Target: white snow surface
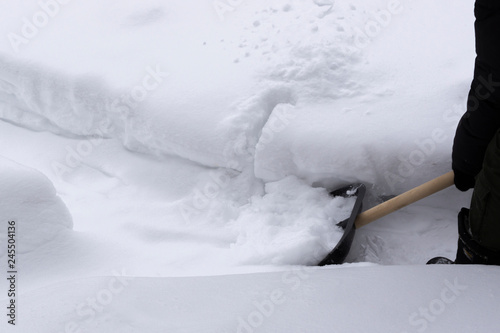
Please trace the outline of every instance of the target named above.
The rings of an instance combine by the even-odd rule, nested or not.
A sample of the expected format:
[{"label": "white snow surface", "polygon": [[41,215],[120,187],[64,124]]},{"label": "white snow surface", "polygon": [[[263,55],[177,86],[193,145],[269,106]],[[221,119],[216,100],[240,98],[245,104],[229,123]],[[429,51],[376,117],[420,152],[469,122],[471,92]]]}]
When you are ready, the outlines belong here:
[{"label": "white snow surface", "polygon": [[16,221],[16,327],[7,323],[8,279],[0,282],[3,332],[101,332],[494,332],[500,289],[494,281],[498,267],[424,266],[429,258],[439,255],[454,258],[457,238],[456,215],[461,206],[467,206],[471,195],[451,188],[357,230],[346,264],[319,268],[314,266],[336,245],[343,232],[335,224],[349,216],[354,199],[331,198],[328,191],[349,183],[363,182],[369,190],[363,206],[369,208],[388,196],[398,194],[450,170],[452,138],[465,104],[474,64],[473,2],[390,0],[350,1],[318,0],[235,1],[192,0],[98,1],[29,0],[0,2],[0,267],[7,275],[9,221]]},{"label": "white snow surface", "polygon": [[[0,219],[5,222],[14,222],[22,225],[22,231],[16,239],[23,245],[19,253],[36,251],[38,247],[52,240],[60,232],[72,228],[72,221],[70,213],[60,198],[56,195],[56,191],[51,182],[40,172],[21,166],[4,158],[0,158],[0,188],[2,189],[0,197]],[[7,227],[0,233],[2,244],[7,244]],[[3,246],[0,250],[0,255],[5,258],[7,254],[7,246]]]}]

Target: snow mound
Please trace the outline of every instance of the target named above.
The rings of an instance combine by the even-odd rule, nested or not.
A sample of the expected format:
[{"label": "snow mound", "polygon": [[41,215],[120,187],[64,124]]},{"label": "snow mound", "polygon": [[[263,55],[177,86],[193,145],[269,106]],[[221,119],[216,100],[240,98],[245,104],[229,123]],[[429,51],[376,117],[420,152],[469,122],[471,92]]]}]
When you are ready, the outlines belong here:
[{"label": "snow mound", "polygon": [[450,265],[414,266],[371,266],[364,265],[318,268],[293,268],[273,273],[183,278],[145,278],[129,276],[116,272],[111,276],[82,279],[56,284],[23,295],[23,312],[29,314],[19,321],[18,332],[94,332],[150,332],[209,333],[288,332],[292,333],[307,332],[323,333],[340,332],[495,332],[496,315],[500,309],[500,289],[497,281],[498,267],[487,267]]},{"label": "snow mound", "polygon": [[[2,224],[0,231],[1,244],[6,244],[8,230],[6,222],[15,221],[15,228],[16,252],[21,253],[29,252],[51,240],[61,231],[72,228],[72,218],[64,203],[57,195],[52,183],[43,175],[37,171],[20,165],[4,158],[0,157],[0,220]],[[6,247],[1,247],[0,256],[6,254]]]},{"label": "snow mound", "polygon": [[238,237],[232,248],[238,259],[246,263],[257,264],[317,264],[338,243],[344,231],[335,225],[349,216],[356,198],[331,197],[325,188],[313,188],[294,176],[290,176],[280,181],[265,184],[265,195],[252,197],[251,202],[241,209],[241,213],[234,222],[234,226],[238,231]]}]

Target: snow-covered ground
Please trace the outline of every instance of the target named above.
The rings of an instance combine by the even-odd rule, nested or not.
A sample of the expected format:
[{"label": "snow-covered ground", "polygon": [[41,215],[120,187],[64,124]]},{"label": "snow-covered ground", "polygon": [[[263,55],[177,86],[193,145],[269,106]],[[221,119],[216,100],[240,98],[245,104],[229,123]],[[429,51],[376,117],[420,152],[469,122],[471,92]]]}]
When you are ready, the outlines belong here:
[{"label": "snow-covered ground", "polygon": [[456,213],[471,197],[451,188],[358,230],[345,265],[318,268],[313,266],[336,245],[342,233],[334,224],[348,216],[352,200],[329,198],[328,191],[348,183],[361,182],[368,186],[365,208],[449,171],[454,130],[462,113],[474,66],[473,2],[389,0],[351,1],[315,0],[237,1],[221,0],[69,1],[55,0],[0,2],[0,217],[0,267],[9,278],[9,222],[15,222],[16,256],[16,326],[8,324],[10,280],[1,281],[2,327],[14,332],[486,332],[494,330],[500,290],[494,283],[496,267],[424,266],[426,260],[436,255],[455,256],[457,235]]}]

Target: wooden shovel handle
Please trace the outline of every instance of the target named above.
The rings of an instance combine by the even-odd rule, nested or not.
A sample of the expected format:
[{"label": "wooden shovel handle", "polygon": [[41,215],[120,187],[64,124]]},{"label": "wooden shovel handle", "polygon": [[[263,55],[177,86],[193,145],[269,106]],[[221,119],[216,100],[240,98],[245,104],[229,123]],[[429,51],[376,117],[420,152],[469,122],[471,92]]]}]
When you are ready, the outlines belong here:
[{"label": "wooden shovel handle", "polygon": [[454,184],[454,175],[453,170],[447,173],[427,182],[376,206],[358,215],[355,221],[356,228],[359,228],[406,206],[442,190]]}]

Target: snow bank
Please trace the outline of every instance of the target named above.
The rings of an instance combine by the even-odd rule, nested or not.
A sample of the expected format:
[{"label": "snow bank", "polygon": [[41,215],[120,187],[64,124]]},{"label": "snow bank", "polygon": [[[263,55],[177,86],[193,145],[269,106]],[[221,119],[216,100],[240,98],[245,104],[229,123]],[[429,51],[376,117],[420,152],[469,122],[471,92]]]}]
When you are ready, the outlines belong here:
[{"label": "snow bank", "polygon": [[[0,46],[0,118],[30,129],[49,131],[70,136],[105,137],[117,137],[131,150],[157,155],[174,154],[208,166],[242,169],[251,159],[250,147],[255,147],[259,132],[275,105],[282,102],[291,102],[293,98],[287,89],[271,82],[257,88],[260,80],[255,74],[255,61],[238,61],[247,35],[246,29],[254,23],[247,20],[230,29],[218,19],[216,10],[206,1],[189,2],[177,1],[166,2],[153,0],[134,4],[115,6],[112,1],[73,2],[64,6],[55,1],[51,2],[53,15],[48,15],[44,1],[31,1],[13,6],[5,3],[0,5],[0,11],[12,13],[0,25],[0,34],[8,36]],[[192,28],[193,20],[207,29]],[[42,24],[37,20],[49,16],[47,24]]]},{"label": "snow bank", "polygon": [[[44,176],[37,171],[20,165],[0,156],[0,219],[3,225],[0,231],[1,243],[6,245],[7,235],[7,221],[15,221],[16,253],[23,253],[29,252],[51,240],[61,231],[72,228],[72,219],[65,205],[57,195],[52,183]],[[0,257],[6,253],[7,248],[3,246],[0,250]]]},{"label": "snow bank", "polygon": [[[292,174],[308,180],[312,184],[334,187],[343,182],[361,182],[374,185],[379,193],[390,194],[399,193],[449,170],[451,166],[451,146],[457,123],[465,108],[465,100],[470,83],[474,59],[473,21],[472,8],[466,3],[418,1],[390,2],[374,4],[373,10],[368,10],[361,21],[349,19],[354,39],[351,43],[344,39],[339,41],[340,45],[350,46],[346,54],[338,53],[339,47],[308,45],[312,50],[307,63],[313,65],[321,58],[321,50],[329,54],[318,65],[321,71],[311,72],[303,86],[319,82],[311,77],[327,77],[333,67],[337,69],[332,73],[342,73],[337,79],[334,75],[317,87],[318,96],[307,89],[294,105],[283,105],[275,109],[263,129],[255,154],[255,175],[267,181],[275,181]],[[390,10],[390,3],[399,3],[398,11]],[[338,93],[328,94],[326,87]],[[456,9],[450,12],[449,7]]]},{"label": "snow bank", "polygon": [[210,277],[180,278],[147,278],[123,276],[121,272],[112,276],[77,280],[51,286],[23,295],[22,313],[30,313],[21,319],[17,328],[22,332],[50,333],[55,332],[163,332],[238,333],[261,332],[312,332],[319,333],[342,332],[492,332],[496,330],[500,291],[497,281],[498,267],[458,266],[364,266],[338,268],[310,269],[294,267],[280,272]]},{"label": "snow bank", "polygon": [[[72,136],[96,137],[118,137],[128,149],[159,156],[173,154],[211,167],[225,167],[240,170],[252,165],[257,141],[265,142],[266,138],[261,136],[265,124],[270,128],[269,118],[279,104],[307,104],[320,101],[329,103],[366,94],[386,94],[390,86],[367,84],[372,79],[360,77],[360,69],[374,72],[370,66],[361,67],[368,60],[364,49],[385,35],[389,29],[380,29],[373,35],[368,30],[373,22],[383,26],[400,25],[400,18],[405,11],[416,10],[398,1],[376,0],[359,7],[347,2],[282,0],[271,4],[262,0],[226,7],[217,2],[197,1],[168,1],[151,0],[117,6],[112,0],[63,3],[31,0],[13,6],[9,3],[0,4],[0,11],[10,13],[0,25],[0,34],[7,36],[0,48],[0,118],[24,127]],[[261,154],[257,171],[265,180],[278,180],[293,170],[284,170],[279,174],[261,174],[259,168],[265,164],[268,171],[282,167]],[[331,123],[344,114],[342,108],[332,104],[327,107],[331,117],[323,120]],[[319,141],[317,145],[328,145],[329,141]],[[332,148],[330,157],[339,154]],[[291,147],[280,146],[281,151]]]},{"label": "snow bank", "polygon": [[[275,181],[294,174],[312,184],[329,188],[335,188],[345,183],[361,182],[369,186],[374,185],[373,190],[379,194],[392,194],[399,193],[449,171],[451,164],[451,146],[458,116],[462,111],[459,107],[449,106],[448,113],[444,112],[433,115],[420,111],[419,117],[425,118],[416,123],[409,113],[404,116],[403,111],[415,112],[398,100],[372,101],[371,105],[351,99],[330,103],[288,105],[282,104],[275,109],[265,126],[255,151],[255,175],[265,181]],[[385,112],[388,107],[401,110],[399,115]],[[436,101],[444,109],[447,105]],[[436,109],[431,109],[428,113],[435,113]],[[445,114],[451,118],[444,118]]]}]

